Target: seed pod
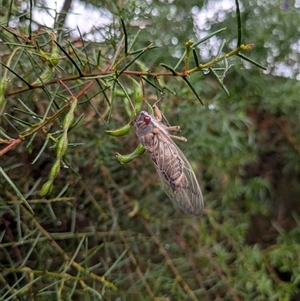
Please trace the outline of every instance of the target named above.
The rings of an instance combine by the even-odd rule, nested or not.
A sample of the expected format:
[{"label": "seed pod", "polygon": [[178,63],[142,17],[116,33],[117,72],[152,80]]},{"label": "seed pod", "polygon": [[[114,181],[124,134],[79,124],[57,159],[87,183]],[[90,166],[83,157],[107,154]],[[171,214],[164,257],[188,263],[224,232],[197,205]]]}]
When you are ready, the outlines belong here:
[{"label": "seed pod", "polygon": [[70,112],[65,116],[65,117],[62,124],[64,130],[68,131],[68,130],[73,123],[74,119],[74,114]]},{"label": "seed pod", "polygon": [[126,135],[129,131],[131,127],[131,123],[130,123],[126,124],[126,125],[114,130],[106,130],[105,132],[109,135],[117,137]]},{"label": "seed pod", "polygon": [[139,112],[141,110],[142,106],[143,95],[142,92],[142,88],[140,84],[132,78],[131,79],[133,83],[134,91],[134,98],[135,102],[134,104],[135,112]]},{"label": "seed pod", "polygon": [[[114,91],[114,96],[124,97],[128,97],[127,96],[124,91],[125,90],[115,88]],[[130,96],[133,94],[133,91],[129,89],[126,89],[127,94]]]},{"label": "seed pod", "polygon": [[50,58],[50,63],[51,65],[56,66],[58,64],[59,60],[59,53],[57,45],[53,43],[52,48],[52,50]]},{"label": "seed pod", "polygon": [[142,144],[139,144],[137,148],[130,154],[126,155],[122,155],[118,153],[116,155],[117,160],[122,164],[123,164],[127,163],[131,161],[137,157],[143,154],[145,151],[146,150]]},{"label": "seed pod", "polygon": [[68,131],[68,130],[71,126],[73,124],[74,118],[74,113],[77,107],[77,102],[78,104],[77,98],[73,97],[72,102],[70,108],[68,112],[65,116],[62,124],[64,131]]},{"label": "seed pod", "polygon": [[5,95],[7,88],[7,80],[5,78],[1,78],[3,79],[0,79],[0,116],[1,116],[5,108],[7,100],[5,96]]},{"label": "seed pod", "polygon": [[51,169],[50,174],[49,180],[52,180],[52,183],[58,175],[60,171],[60,161],[58,158],[53,165]]},{"label": "seed pod", "polygon": [[31,84],[34,85],[40,85],[52,79],[53,75],[53,73],[51,69],[48,65],[45,65],[45,69],[41,75]]},{"label": "seed pod", "polygon": [[68,145],[68,136],[64,134],[63,135],[58,141],[56,147],[56,155],[58,159],[62,159],[62,158],[66,152]]},{"label": "seed pod", "polygon": [[51,193],[51,192],[53,188],[53,184],[52,180],[48,180],[48,181],[44,183],[41,189],[39,195],[40,193],[40,196],[44,197]]}]

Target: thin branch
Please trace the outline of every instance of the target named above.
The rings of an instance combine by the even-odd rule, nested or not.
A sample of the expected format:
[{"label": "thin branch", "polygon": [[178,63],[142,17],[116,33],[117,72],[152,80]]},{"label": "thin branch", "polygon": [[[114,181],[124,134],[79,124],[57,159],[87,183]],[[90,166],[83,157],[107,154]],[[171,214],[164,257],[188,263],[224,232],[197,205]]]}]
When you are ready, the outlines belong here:
[{"label": "thin branch", "polygon": [[236,5],[237,21],[238,34],[238,38],[237,47],[240,47],[242,43],[242,33],[241,16],[239,4],[239,1],[237,0],[235,0]]}]

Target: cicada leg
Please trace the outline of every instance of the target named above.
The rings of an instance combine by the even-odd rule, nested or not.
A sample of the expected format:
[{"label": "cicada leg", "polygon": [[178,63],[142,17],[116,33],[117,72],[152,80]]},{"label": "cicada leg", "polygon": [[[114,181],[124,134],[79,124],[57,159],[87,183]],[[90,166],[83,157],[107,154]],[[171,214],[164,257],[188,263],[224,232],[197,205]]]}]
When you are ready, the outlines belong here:
[{"label": "cicada leg", "polygon": [[[153,106],[153,109],[156,119],[161,122],[163,116],[161,112],[156,104],[156,102]],[[165,129],[170,132],[171,131],[180,131],[180,126],[165,126]],[[180,136],[170,135],[171,138],[179,140],[185,142],[187,142],[187,139],[184,137]]]},{"label": "cicada leg", "polygon": [[166,129],[169,131],[180,131],[180,126],[166,126]]},{"label": "cicada leg", "polygon": [[170,135],[171,138],[179,140],[185,142],[187,142],[187,139],[185,137],[181,136]]},{"label": "cicada leg", "polygon": [[159,110],[157,105],[155,104],[159,101],[155,102],[153,106],[152,106],[154,113],[155,116],[158,121],[162,121],[162,114],[160,110]]}]

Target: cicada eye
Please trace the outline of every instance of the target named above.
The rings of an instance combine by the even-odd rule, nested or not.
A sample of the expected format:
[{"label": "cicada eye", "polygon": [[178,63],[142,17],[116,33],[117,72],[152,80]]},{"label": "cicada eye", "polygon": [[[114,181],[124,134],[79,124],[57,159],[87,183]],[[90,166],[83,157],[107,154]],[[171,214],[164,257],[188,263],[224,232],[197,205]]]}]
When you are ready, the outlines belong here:
[{"label": "cicada eye", "polygon": [[149,123],[151,122],[151,117],[149,116],[144,116],[144,122]]}]

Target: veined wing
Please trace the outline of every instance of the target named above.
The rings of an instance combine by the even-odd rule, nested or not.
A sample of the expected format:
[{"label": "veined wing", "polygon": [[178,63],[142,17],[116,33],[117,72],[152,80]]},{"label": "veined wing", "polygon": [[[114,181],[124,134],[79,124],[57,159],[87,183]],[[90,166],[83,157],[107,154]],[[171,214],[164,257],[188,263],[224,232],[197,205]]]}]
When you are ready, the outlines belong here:
[{"label": "veined wing", "polygon": [[[154,137],[155,143],[154,143],[157,147],[155,152],[149,153],[155,165],[161,181],[163,189],[172,201],[184,211],[188,214],[197,217],[201,215],[204,207],[204,203],[201,190],[195,175],[189,162],[182,152],[166,132],[166,130],[157,132]],[[154,123],[158,128],[162,126],[166,127],[160,122],[155,119]]]}]

